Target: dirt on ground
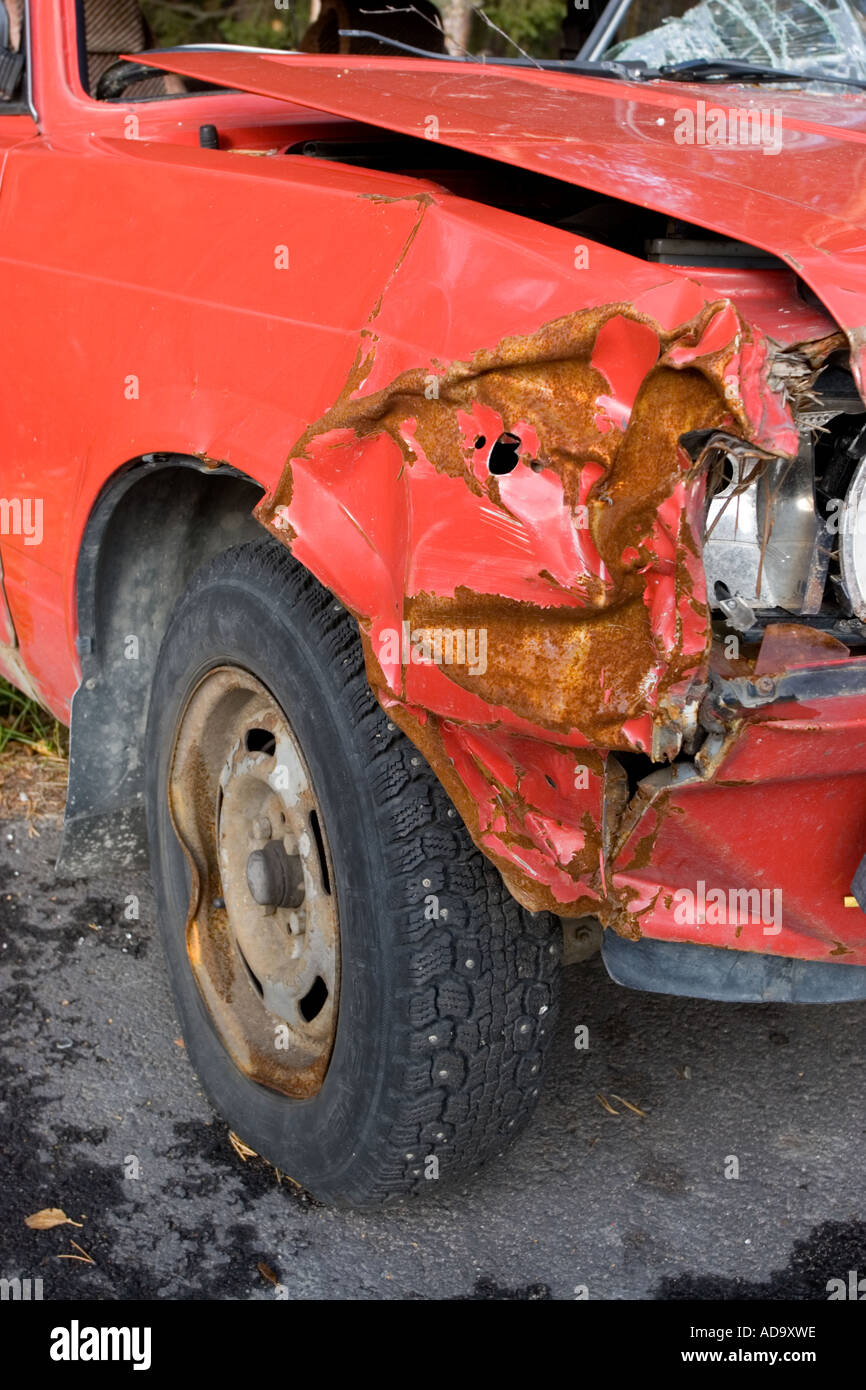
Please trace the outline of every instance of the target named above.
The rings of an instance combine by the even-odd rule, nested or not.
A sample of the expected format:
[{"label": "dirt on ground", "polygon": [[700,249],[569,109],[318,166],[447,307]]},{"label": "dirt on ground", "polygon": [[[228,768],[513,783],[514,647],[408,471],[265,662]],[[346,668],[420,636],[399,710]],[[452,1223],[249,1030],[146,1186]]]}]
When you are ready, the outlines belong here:
[{"label": "dirt on ground", "polygon": [[22,743],[12,741],[0,755],[0,819],[23,819],[38,834],[38,821],[47,819],[53,821],[62,818],[66,794],[68,766],[66,758],[42,752]]}]

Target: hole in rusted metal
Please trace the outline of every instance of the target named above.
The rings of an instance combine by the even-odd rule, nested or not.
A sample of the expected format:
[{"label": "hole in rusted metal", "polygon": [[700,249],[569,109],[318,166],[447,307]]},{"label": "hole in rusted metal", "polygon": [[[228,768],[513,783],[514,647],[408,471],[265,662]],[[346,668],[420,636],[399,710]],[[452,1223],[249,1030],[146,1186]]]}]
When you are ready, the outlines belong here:
[{"label": "hole in rusted metal", "polygon": [[518,452],[521,442],[520,437],[505,431],[494,443],[488,461],[488,469],[491,474],[499,476],[508,474],[515,469],[519,461]]},{"label": "hole in rusted metal", "polygon": [[307,994],[300,1001],[298,1006],[301,1014],[305,1021],[310,1022],[320,1013],[328,998],[328,989],[323,979],[318,975]]},{"label": "hole in rusted metal", "polygon": [[261,752],[268,756],[273,756],[276,750],[276,743],[274,735],[270,730],[259,728],[248,729],[245,738],[245,746],[247,751],[251,753]]},{"label": "hole in rusted metal", "polygon": [[310,824],[317,851],[320,867],[321,880],[325,892],[330,895],[331,891],[330,877],[322,832],[317,812],[314,808],[310,814]]}]

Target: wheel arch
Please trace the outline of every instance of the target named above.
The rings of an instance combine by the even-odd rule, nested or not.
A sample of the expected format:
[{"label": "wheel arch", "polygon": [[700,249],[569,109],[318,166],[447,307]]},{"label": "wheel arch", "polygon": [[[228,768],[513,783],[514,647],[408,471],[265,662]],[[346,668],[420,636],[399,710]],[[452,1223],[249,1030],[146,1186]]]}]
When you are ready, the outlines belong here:
[{"label": "wheel arch", "polygon": [[192,456],[153,452],[126,463],[109,479],[95,501],[83,533],[76,569],[77,643],[82,677],[71,704],[69,782],[58,871],[74,876],[147,864],[142,754],[152,678],[159,649],[172,610],[196,569],[222,551],[265,534],[251,512],[265,489],[253,479],[227,464],[212,465]]}]

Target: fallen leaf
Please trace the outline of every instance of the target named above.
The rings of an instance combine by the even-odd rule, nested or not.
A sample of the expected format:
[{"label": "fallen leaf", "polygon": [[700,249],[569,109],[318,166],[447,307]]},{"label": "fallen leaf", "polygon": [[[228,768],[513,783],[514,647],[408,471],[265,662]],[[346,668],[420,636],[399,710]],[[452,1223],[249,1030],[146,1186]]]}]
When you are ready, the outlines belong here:
[{"label": "fallen leaf", "polygon": [[597,1093],[596,1097],[602,1105],[605,1110],[612,1115],[619,1117],[619,1113],[612,1107],[602,1093]]},{"label": "fallen leaf", "polygon": [[229,1134],[229,1139],[233,1147],[244,1162],[249,1157],[258,1157],[255,1151],[241,1140],[238,1135],[230,1131]]},{"label": "fallen leaf", "polygon": [[257,1263],[257,1268],[262,1277],[274,1285],[279,1283],[278,1277],[270,1267],[264,1261]]},{"label": "fallen leaf", "polygon": [[79,1228],[83,1223],[74,1221],[67,1217],[64,1211],[58,1208],[47,1208],[25,1218],[25,1223],[30,1229],[41,1230],[49,1229],[64,1224],[70,1224]]},{"label": "fallen leaf", "polygon": [[181,1048],[185,1048],[185,1044],[183,1039],[180,1035],[174,1041],[176,1045]]}]

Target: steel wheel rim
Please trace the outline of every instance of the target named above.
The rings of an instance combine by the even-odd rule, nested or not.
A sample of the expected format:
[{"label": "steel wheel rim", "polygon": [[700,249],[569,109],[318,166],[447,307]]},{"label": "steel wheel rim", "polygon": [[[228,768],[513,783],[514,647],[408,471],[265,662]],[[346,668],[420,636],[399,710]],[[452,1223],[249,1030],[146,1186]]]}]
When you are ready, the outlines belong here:
[{"label": "steel wheel rim", "polygon": [[324,819],[306,760],[287,717],[266,687],[242,668],[223,665],[206,673],[189,696],[178,724],[169,773],[169,808],[173,825],[189,865],[191,884],[185,943],[192,972],[222,1042],[240,1070],[253,1081],[293,1098],[309,1098],[321,1088],[333,1047],[337,1021],[340,961],[338,905]]}]

